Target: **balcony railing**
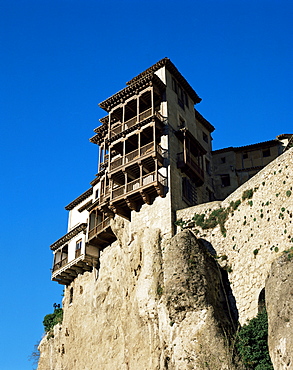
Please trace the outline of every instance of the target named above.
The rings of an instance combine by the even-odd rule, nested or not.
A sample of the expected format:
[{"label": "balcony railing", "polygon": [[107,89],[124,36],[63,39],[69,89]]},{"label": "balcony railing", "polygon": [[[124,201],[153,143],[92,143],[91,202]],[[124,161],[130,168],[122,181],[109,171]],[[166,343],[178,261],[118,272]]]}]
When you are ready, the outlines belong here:
[{"label": "balcony railing", "polygon": [[53,272],[54,272],[64,266],[68,263],[68,256],[67,256],[58,262],[54,264],[53,268]]},{"label": "balcony railing", "polygon": [[186,157],[184,159],[184,153],[182,152],[177,154],[177,166],[185,172],[192,172],[195,176],[197,179],[199,183],[203,182],[204,176],[204,172],[202,168],[200,167],[193,156],[192,154],[186,153]]},{"label": "balcony railing", "polygon": [[110,188],[111,187],[107,186],[104,191],[100,196],[99,201],[100,204],[104,202],[105,201],[108,196],[109,198],[110,192]]},{"label": "balcony railing", "polygon": [[[139,149],[137,149],[127,154],[123,157],[120,157],[113,160],[110,164],[110,171],[112,171],[118,168],[127,163],[129,163],[134,160],[147,154],[150,154],[151,152],[155,152],[154,147],[154,141],[143,146]],[[158,143],[156,146],[156,151],[159,155],[163,156],[163,151],[164,151]]]},{"label": "balcony railing", "polygon": [[110,219],[108,216],[105,220],[100,223],[90,230],[89,229],[88,238],[90,239],[94,237],[96,235],[100,233],[109,226],[110,226]]},{"label": "balcony railing", "polygon": [[[152,116],[152,108],[150,108],[139,114],[139,115],[132,118],[123,123],[119,122],[114,124],[116,125],[112,127],[110,132],[110,136],[111,138],[125,130],[130,128],[135,125],[135,124],[144,120],[147,118]],[[155,116],[161,120],[162,122],[163,118],[162,115],[158,112],[155,112]]]},{"label": "balcony railing", "polygon": [[154,171],[140,178],[134,180],[130,182],[125,185],[120,186],[114,189],[113,190],[111,199],[114,199],[123,195],[127,194],[145,187],[153,183],[158,182],[165,186],[167,185],[167,181],[166,177]]}]

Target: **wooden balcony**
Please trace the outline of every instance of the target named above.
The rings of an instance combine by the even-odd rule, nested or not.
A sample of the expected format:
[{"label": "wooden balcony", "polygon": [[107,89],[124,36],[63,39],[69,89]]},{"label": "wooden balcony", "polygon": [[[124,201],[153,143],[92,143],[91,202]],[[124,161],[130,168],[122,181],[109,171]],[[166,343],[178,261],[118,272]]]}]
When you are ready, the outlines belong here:
[{"label": "wooden balcony", "polygon": [[53,272],[57,271],[58,270],[62,267],[66,265],[68,262],[68,256],[67,256],[58,262],[54,264],[53,268]]},{"label": "wooden balcony", "polygon": [[73,260],[69,262],[66,260],[61,261],[54,265],[52,275],[52,280],[57,282],[63,285],[68,285],[76,278],[78,274],[81,274],[87,271],[91,271],[93,267],[97,265],[98,261],[98,253],[90,254],[92,253],[85,253],[87,254],[82,254]]},{"label": "wooden balcony", "polygon": [[151,204],[157,196],[165,197],[165,188],[167,185],[167,178],[162,175],[157,171],[153,171],[141,177],[127,183],[121,186],[113,188],[110,200],[109,207],[115,213],[127,218],[130,218],[130,211],[134,210],[138,211],[139,207],[144,203]]},{"label": "wooden balcony", "polygon": [[82,274],[87,271],[91,271],[94,266],[97,266],[99,257],[99,250],[97,247],[87,244],[83,248],[85,249],[78,248],[80,249],[75,250],[75,258],[69,262],[67,255],[61,259],[61,260],[54,264],[52,271],[52,280],[64,285],[68,285],[76,278],[78,274]]},{"label": "wooden balcony", "polygon": [[131,128],[137,124],[141,122],[142,122],[148,118],[152,117],[162,122],[164,121],[164,120],[163,116],[158,112],[154,112],[156,113],[152,115],[152,108],[150,108],[139,114],[139,115],[132,118],[123,123],[121,122],[116,122],[113,126],[110,131],[110,138],[112,138],[122,133],[122,132]]},{"label": "wooden balcony", "polygon": [[112,230],[110,226],[110,217],[106,217],[104,220],[89,230],[88,235],[88,242],[92,245],[97,246],[101,249],[110,244],[116,240],[116,237]]},{"label": "wooden balcony", "polygon": [[199,166],[197,159],[191,154],[187,152],[185,154],[182,152],[177,154],[177,168],[181,169],[181,171],[185,173],[196,185],[196,186],[200,186],[203,185],[204,181],[204,173],[203,169]]},{"label": "wooden balcony", "polygon": [[165,153],[165,149],[164,151],[158,143],[155,148],[154,142],[151,142],[131,152],[126,154],[127,155],[112,160],[110,164],[110,173],[115,172],[121,169],[123,166],[130,165],[134,162],[140,160],[142,160],[149,156],[154,157],[152,158],[157,158],[160,164],[164,163],[163,162],[163,158]]}]

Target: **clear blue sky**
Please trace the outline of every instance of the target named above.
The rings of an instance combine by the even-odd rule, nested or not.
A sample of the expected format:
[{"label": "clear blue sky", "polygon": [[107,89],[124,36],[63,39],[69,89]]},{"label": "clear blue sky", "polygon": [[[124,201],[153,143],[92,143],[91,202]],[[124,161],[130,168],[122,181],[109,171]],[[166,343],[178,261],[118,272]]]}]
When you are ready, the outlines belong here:
[{"label": "clear blue sky", "polygon": [[0,240],[2,253],[1,274],[1,334],[0,343],[1,353],[0,370],[21,370],[32,369],[32,365],[27,359],[43,332],[42,321],[45,314],[52,312],[54,302],[61,303],[62,287],[49,279],[52,257],[49,245],[66,233],[67,214],[63,207],[89,188],[97,167],[97,146],[88,142],[99,119],[106,114],[96,105],[125,86],[125,82],[164,57],[169,57],[203,100],[196,108],[215,126],[213,146],[217,149],[228,146],[239,146],[275,138],[279,134],[292,132],[292,89],[293,83],[292,60],[292,22],[293,2],[288,0],[223,0],[163,1],[35,0],[0,0],[0,78],[1,94],[0,123],[2,236]]}]

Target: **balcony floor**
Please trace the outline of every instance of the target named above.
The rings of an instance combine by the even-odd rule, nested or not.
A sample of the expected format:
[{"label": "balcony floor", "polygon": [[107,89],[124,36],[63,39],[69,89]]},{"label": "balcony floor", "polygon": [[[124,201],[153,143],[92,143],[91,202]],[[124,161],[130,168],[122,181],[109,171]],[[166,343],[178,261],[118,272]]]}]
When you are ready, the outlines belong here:
[{"label": "balcony floor", "polygon": [[63,285],[68,285],[76,278],[78,274],[81,274],[87,271],[91,271],[93,267],[97,265],[98,259],[91,256],[83,254],[68,263],[64,266],[57,270],[52,273],[52,281],[55,281]]}]

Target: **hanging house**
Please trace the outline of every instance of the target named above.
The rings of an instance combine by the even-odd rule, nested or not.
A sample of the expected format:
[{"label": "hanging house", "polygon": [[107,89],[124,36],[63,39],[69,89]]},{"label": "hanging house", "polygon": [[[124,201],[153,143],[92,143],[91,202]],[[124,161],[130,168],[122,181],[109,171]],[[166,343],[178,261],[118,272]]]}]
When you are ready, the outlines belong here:
[{"label": "hanging house", "polygon": [[52,272],[52,280],[68,286],[77,275],[98,266],[100,252],[115,241],[116,237],[111,227],[111,220],[117,217],[122,217],[130,221],[149,222],[152,216],[159,217],[164,211],[164,225],[160,225],[171,235],[174,230],[174,215],[176,210],[212,200],[214,192],[211,177],[211,134],[215,128],[194,108],[201,100],[187,81],[168,58],[164,58],[128,82],[126,87],[99,104],[106,112],[106,116],[100,119],[101,125],[94,130],[95,134],[89,141],[100,146],[99,155],[98,172],[91,184],[91,188],[78,197],[65,208],[69,211],[68,233],[51,245],[54,256]]}]

